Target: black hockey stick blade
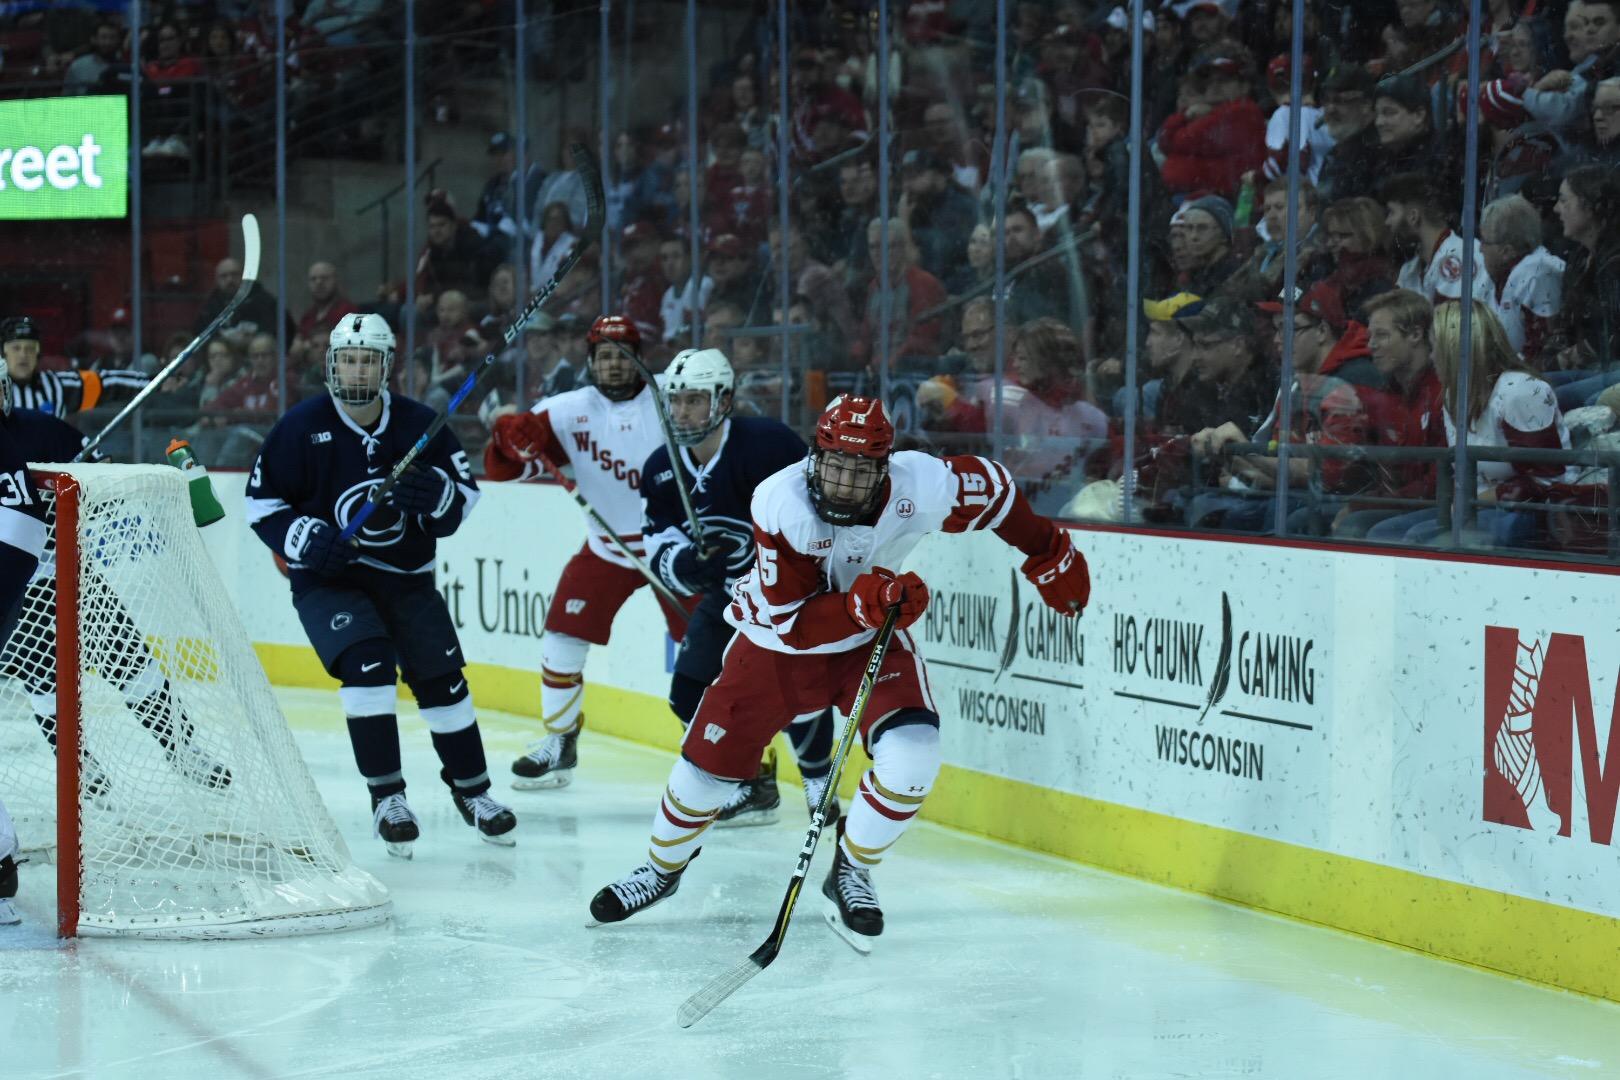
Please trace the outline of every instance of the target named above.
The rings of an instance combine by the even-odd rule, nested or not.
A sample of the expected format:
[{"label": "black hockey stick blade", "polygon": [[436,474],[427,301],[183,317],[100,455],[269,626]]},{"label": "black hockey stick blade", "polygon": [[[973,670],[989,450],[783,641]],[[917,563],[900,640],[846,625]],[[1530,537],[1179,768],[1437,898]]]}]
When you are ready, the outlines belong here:
[{"label": "black hockey stick blade", "polygon": [[502,349],[488,353],[468,375],[419,438],[396,464],[382,483],[373,488],[343,530],[340,537],[343,542],[351,540],[366,520],[416,459],[447,424],[450,417],[472,392],[496,362],[498,355],[518,341],[526,325],[536,314],[578,262],[584,250],[600,232],[605,215],[605,199],[600,172],[595,157],[583,143],[576,143],[571,146],[576,166],[586,190],[588,221],[586,228],[550,280],[530,298],[516,318],[504,331]]},{"label": "black hockey stick blade", "polygon": [[811,865],[831,801],[835,797],[840,775],[887,651],[899,614],[897,604],[890,607],[874,641],[871,653],[835,751],[828,784],[817,807],[772,931],[765,941],[741,963],[714,979],[688,998],[677,1010],[677,1021],[680,1027],[689,1028],[773,962],[781,950],[796,903]]}]

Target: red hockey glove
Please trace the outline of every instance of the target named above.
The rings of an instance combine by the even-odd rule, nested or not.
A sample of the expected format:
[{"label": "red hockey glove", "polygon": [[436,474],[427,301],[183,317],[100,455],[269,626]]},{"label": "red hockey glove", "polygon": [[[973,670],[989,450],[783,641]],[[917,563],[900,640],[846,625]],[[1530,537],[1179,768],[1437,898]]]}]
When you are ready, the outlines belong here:
[{"label": "red hockey glove", "polygon": [[908,627],[921,617],[929,601],[929,591],[922,579],[912,571],[897,576],[887,569],[876,567],[856,578],[846,595],[846,609],[852,621],[869,630],[881,628],[890,606],[898,603],[901,611],[895,625],[898,630]]},{"label": "red hockey glove", "polygon": [[1083,555],[1075,548],[1067,531],[1059,527],[1047,552],[1027,558],[1021,568],[1027,579],[1037,587],[1042,599],[1049,607],[1063,615],[1080,615],[1089,599],[1090,585],[1088,568]]},{"label": "red hockey glove", "polygon": [[492,430],[492,441],[497,451],[509,460],[519,463],[531,461],[540,455],[547,437],[547,427],[537,414],[530,412],[520,412],[502,416],[497,419]]}]

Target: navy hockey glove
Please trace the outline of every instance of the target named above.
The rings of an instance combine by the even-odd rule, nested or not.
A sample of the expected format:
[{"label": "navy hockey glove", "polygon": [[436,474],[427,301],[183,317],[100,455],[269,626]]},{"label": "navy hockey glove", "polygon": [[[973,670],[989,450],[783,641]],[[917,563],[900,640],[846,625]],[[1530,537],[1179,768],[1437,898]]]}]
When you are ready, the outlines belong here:
[{"label": "navy hockey glove", "polygon": [[316,573],[329,576],[339,574],[351,563],[360,557],[360,550],[356,544],[340,542],[341,531],[333,525],[310,518],[304,518],[295,523],[287,545],[294,561]]},{"label": "navy hockey glove", "polygon": [[450,479],[440,471],[419,465],[412,465],[402,475],[385,497],[384,502],[402,512],[435,518],[442,517],[449,509],[454,497],[454,486]]},{"label": "navy hockey glove", "polygon": [[720,590],[725,587],[728,575],[729,553],[723,546],[710,547],[706,558],[700,555],[695,545],[688,545],[677,552],[672,563],[673,572],[687,588],[695,593]]}]

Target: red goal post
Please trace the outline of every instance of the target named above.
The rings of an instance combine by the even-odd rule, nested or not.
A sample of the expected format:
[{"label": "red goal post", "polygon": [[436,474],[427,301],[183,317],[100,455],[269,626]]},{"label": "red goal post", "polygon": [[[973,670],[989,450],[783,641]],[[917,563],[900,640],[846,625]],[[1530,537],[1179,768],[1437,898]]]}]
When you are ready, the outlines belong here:
[{"label": "red goal post", "polygon": [[60,935],[208,938],[304,933],[377,924],[392,912],[386,889],[353,861],[317,791],[192,515],[184,476],[164,465],[75,464],[33,467],[50,507],[48,551],[13,620],[0,659],[0,790],[11,809],[24,850],[55,857]]}]

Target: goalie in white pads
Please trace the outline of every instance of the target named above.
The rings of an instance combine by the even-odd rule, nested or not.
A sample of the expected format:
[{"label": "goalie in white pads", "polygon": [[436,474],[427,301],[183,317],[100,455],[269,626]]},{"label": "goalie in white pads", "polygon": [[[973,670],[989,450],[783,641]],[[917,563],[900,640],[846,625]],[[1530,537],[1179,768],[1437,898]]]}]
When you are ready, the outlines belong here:
[{"label": "goalie in white pads", "polygon": [[939,720],[922,659],[907,628],[923,614],[930,593],[916,573],[894,571],[925,535],[989,529],[1026,555],[1022,568],[1046,604],[1065,616],[1079,615],[1090,595],[1086,563],[1064,530],[1034,513],[1002,465],[976,456],[932,457],[919,452],[892,453],[893,431],[879,400],[841,397],[820,418],[814,450],[805,465],[785,468],[761,484],[752,501],[756,562],[734,590],[727,618],[738,630],[718,679],[703,696],[655,816],[646,863],[598,892],[589,906],[597,922],[617,922],[674,894],[700,840],[739,781],[753,775],[764,747],[788,719],[834,705],[848,713],[887,609],[899,606],[896,630],[859,724],[873,766],[861,777],[853,807],[840,823],[833,864],[823,884],[830,927],[863,953],[884,926],[870,874],[918,813],[940,767]]},{"label": "goalie in white pads", "polygon": [[[543,459],[557,469],[572,465],[578,492],[616,533],[611,539],[588,520],[586,544],[564,566],[547,611],[541,646],[541,717],[547,733],[512,764],[514,789],[557,788],[568,784],[577,763],[577,738],[582,725],[583,669],[591,645],[607,645],[615,616],[633,593],[648,582],[614,543],[615,539],[640,558],[647,556],[642,535],[642,465],[663,440],[652,389],[639,373],[634,360],[641,348],[640,333],[624,315],[601,315],[587,334],[589,385],[538,401],[531,410],[498,418],[484,457],[489,480],[523,480],[547,475]],[[662,604],[670,636],[679,642],[685,633],[685,615]]]},{"label": "goalie in white pads", "polygon": [[510,846],[516,819],[508,808],[491,798],[485,755],[466,679],[458,636],[433,576],[436,541],[455,532],[479,497],[465,454],[448,426],[438,433],[348,544],[339,538],[353,516],[435,418],[425,405],[387,390],[395,349],[395,336],[380,314],[345,315],[331,332],[326,364],[328,394],[307,400],[289,410],[267,435],[246,490],[246,520],[277,556],[284,557],[299,619],[328,673],[337,679],[357,764],[371,792],[375,829],[391,853],[409,858],[420,824],[406,801],[395,706],[397,666],[413,692],[442,765],[441,775],[462,818],[488,842]]}]

